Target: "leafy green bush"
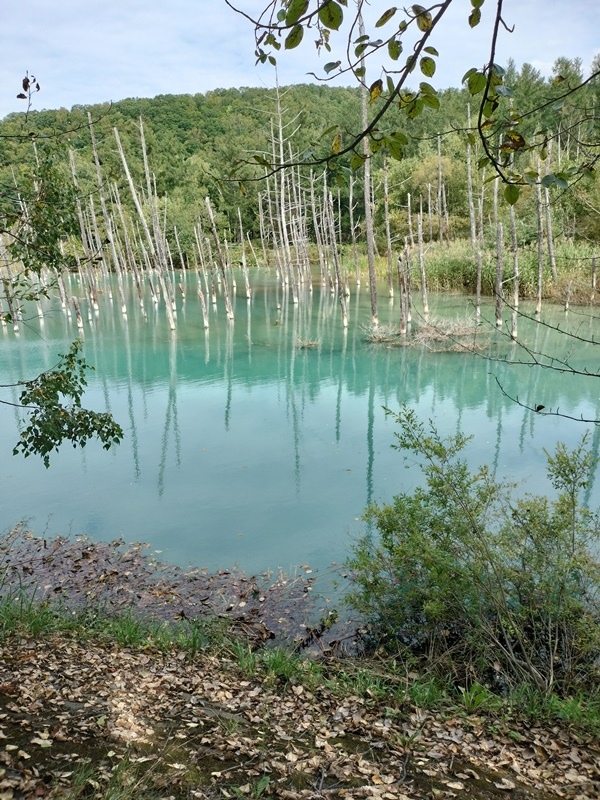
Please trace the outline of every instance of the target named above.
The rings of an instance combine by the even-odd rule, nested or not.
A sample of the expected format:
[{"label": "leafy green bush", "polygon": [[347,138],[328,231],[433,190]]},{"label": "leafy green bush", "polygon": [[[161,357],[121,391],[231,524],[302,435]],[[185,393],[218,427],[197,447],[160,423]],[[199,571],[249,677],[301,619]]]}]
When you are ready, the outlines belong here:
[{"label": "leafy green bush", "polygon": [[558,493],[555,500],[533,495],[514,500],[514,486],[496,480],[485,465],[472,472],[460,455],[469,438],[461,435],[441,439],[431,422],[428,429],[405,407],[397,415],[387,410],[401,426],[394,447],[420,456],[426,484],[411,494],[398,494],[390,505],[370,505],[365,518],[375,525],[379,535],[366,535],[355,545],[349,562],[354,584],[349,603],[368,618],[372,643],[389,651],[402,651],[469,686],[476,682],[506,689],[527,682],[541,691],[563,693],[592,686],[600,676],[600,564],[589,547],[599,539],[599,517],[578,502],[595,462],[587,446],[587,434],[571,453],[561,444],[553,455],[547,453],[549,477]]}]

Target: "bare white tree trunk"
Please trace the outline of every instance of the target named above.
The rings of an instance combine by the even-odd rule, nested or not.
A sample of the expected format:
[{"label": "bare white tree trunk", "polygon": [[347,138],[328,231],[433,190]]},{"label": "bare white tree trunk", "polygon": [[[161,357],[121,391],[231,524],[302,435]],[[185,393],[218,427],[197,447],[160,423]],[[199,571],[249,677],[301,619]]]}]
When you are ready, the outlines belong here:
[{"label": "bare white tree trunk", "polygon": [[[367,136],[363,141],[363,150],[365,158],[364,167],[364,194],[365,216],[365,229],[369,275],[369,285],[371,309],[371,321],[374,328],[378,328],[379,322],[378,317],[377,288],[375,264],[374,229],[371,193],[371,166],[369,142]],[[361,97],[362,125],[364,130],[368,125],[368,89],[364,82],[361,88]],[[359,35],[364,37],[365,33],[363,18],[359,15]],[[365,62],[363,57],[360,64],[364,68]]]},{"label": "bare white tree trunk", "polygon": [[[538,177],[536,184],[536,199],[537,221],[538,264],[538,271],[537,290],[535,314],[539,316],[541,312],[543,285],[544,251],[543,242],[544,236],[541,179]],[[538,162],[538,175],[540,165]]]},{"label": "bare white tree trunk", "polygon": [[[473,254],[475,254],[477,247],[477,241],[476,220],[474,202],[472,174],[472,158],[471,145],[469,140],[467,140],[467,158],[466,162],[467,170],[467,188],[470,228],[471,245]],[[471,128],[471,120],[470,103],[467,107],[467,124],[469,132]]]},{"label": "bare white tree trunk", "polygon": [[497,253],[496,270],[495,293],[495,319],[497,328],[502,328],[503,282],[503,228],[502,223],[497,223]]},{"label": "bare white tree trunk", "polygon": [[393,297],[394,293],[393,286],[393,274],[391,232],[390,228],[389,209],[388,163],[387,156],[384,153],[383,162],[384,213],[384,219],[386,239],[387,269],[388,267],[388,291],[389,297]]},{"label": "bare white tree trunk", "polygon": [[[548,249],[548,253],[552,278],[555,283],[558,281],[557,268],[554,245],[552,225],[551,214],[551,209],[550,192],[548,187],[544,187],[544,199],[546,227],[546,233]],[[548,140],[548,147],[546,163],[546,174],[550,173],[551,161],[552,140]]]},{"label": "bare white tree trunk", "polygon": [[421,285],[421,291],[424,317],[426,322],[428,321],[429,315],[428,300],[424,257],[423,234],[423,230],[422,207],[417,217],[417,235],[419,259],[419,266]]},{"label": "bare white tree trunk", "polygon": [[352,174],[349,181],[349,212],[351,235],[356,281],[356,285],[360,287],[360,277],[357,242],[356,231],[356,227],[354,219],[354,202],[353,197],[354,179]]},{"label": "bare white tree trunk", "polygon": [[348,328],[348,319],[346,301],[339,260],[336,239],[333,199],[330,193],[328,200],[327,213],[329,228],[329,237],[336,278],[338,299],[342,314],[342,322],[343,328]]},{"label": "bare white tree trunk", "polygon": [[410,243],[413,248],[415,244],[413,229],[412,218],[412,210],[411,193],[407,193],[407,218],[409,235]]},{"label": "bare white tree trunk", "polygon": [[476,319],[479,320],[481,316],[481,301],[482,279],[482,253],[481,249],[478,249],[477,254],[477,266],[476,289]]},{"label": "bare white tree trunk", "polygon": [[205,203],[210,223],[217,254],[219,265],[221,271],[227,318],[232,321],[234,318],[226,272],[226,262],[223,255],[214,216],[209,197],[205,197]]},{"label": "bare white tree trunk", "polygon": [[519,289],[519,269],[518,246],[514,206],[510,205],[509,209],[509,213],[511,233],[511,240],[513,260],[513,288],[512,307],[513,305],[511,328],[511,337],[516,340],[517,339],[518,325]]}]

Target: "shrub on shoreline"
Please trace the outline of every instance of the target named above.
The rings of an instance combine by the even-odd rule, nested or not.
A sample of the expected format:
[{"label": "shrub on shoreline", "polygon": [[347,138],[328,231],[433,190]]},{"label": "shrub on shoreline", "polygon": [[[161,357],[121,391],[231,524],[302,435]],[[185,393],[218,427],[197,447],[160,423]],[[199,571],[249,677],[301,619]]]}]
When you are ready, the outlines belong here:
[{"label": "shrub on shoreline", "polygon": [[460,455],[469,438],[459,435],[442,439],[431,423],[428,429],[405,407],[393,417],[401,427],[395,447],[421,457],[426,484],[411,494],[398,494],[390,505],[370,505],[365,516],[377,528],[378,536],[365,535],[355,546],[349,562],[355,585],[348,598],[351,606],[369,619],[371,644],[402,655],[468,685],[478,682],[505,691],[526,683],[547,695],[593,690],[600,676],[600,565],[590,546],[599,540],[599,517],[579,503],[594,462],[585,437],[571,453],[561,444],[548,459],[547,473],[558,494],[555,500],[533,495],[515,500],[509,484],[498,482],[484,465],[472,473]]}]

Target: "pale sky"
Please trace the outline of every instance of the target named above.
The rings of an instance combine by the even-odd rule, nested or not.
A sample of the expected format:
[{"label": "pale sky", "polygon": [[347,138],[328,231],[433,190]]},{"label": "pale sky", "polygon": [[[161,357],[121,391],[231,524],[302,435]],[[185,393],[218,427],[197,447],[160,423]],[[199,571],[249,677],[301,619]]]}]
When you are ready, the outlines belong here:
[{"label": "pale sky", "polygon": [[[254,41],[251,26],[227,7],[223,0],[28,0],[24,5],[4,0],[0,20],[0,118],[11,112],[25,110],[25,102],[16,98],[24,73],[34,74],[42,87],[34,102],[35,109],[67,107],[162,94],[196,94],[219,88],[276,85],[273,67],[254,64]],[[504,0],[503,16],[508,26],[515,26],[514,34],[502,29],[495,62],[503,65],[511,55],[519,67],[527,61],[548,76],[557,56],[580,57],[586,72],[594,55],[600,52],[600,2],[596,0]],[[482,9],[482,24],[471,31],[466,22],[471,7],[470,0],[456,0],[431,41],[440,52],[437,74],[430,82],[440,88],[457,85],[469,67],[482,67],[489,59],[489,37],[496,1],[486,0]],[[307,36],[298,50],[279,53],[279,84],[315,82],[308,72],[323,75],[323,64],[336,58],[329,54],[318,56],[313,44],[314,36]],[[371,0],[371,12],[375,20],[388,8],[391,0]],[[256,12],[266,0],[239,0],[239,5],[250,13]],[[352,85],[348,78],[341,85]],[[380,74],[369,73],[375,80]]]}]

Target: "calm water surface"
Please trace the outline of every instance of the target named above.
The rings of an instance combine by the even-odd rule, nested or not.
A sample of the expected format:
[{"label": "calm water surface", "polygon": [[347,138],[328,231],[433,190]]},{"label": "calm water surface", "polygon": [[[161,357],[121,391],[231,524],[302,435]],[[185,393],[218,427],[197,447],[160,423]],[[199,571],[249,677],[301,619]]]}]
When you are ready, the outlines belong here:
[{"label": "calm water surface", "polygon": [[[87,300],[73,279],[72,290],[79,295],[84,318],[84,356],[95,368],[85,398],[87,407],[111,411],[127,434],[121,446],[108,453],[94,442],[81,451],[66,446],[52,456],[50,470],[39,460],[10,455],[17,437],[19,412],[4,405],[0,410],[0,484],[3,529],[25,518],[36,534],[84,534],[103,540],[145,541],[171,562],[216,568],[237,564],[245,570],[290,569],[306,563],[318,568],[345,559],[350,542],[365,530],[359,516],[370,501],[389,501],[395,492],[412,488],[420,478],[418,470],[393,449],[394,425],[381,409],[406,403],[445,434],[461,431],[474,436],[466,455],[472,464],[489,463],[497,475],[516,481],[523,491],[548,492],[542,448],[552,449],[558,440],[573,445],[588,428],[598,448],[600,427],[528,412],[504,396],[496,381],[512,396],[575,416],[600,417],[600,379],[574,377],[457,352],[432,352],[430,348],[369,345],[363,329],[369,319],[369,297],[364,287],[349,300],[350,328],[343,334],[338,301],[318,285],[295,306],[286,300],[271,274],[253,274],[253,298],[247,302],[239,280],[233,324],[225,319],[222,297],[210,312],[210,331],[204,332],[194,276],[187,276],[185,302],[178,296],[178,327],[173,335],[168,329],[163,308],[156,309],[147,297],[145,318],[129,286],[129,313],[124,319],[118,302],[102,298],[99,313],[88,318]],[[5,385],[53,366],[78,333],[75,322],[51,299],[42,322],[35,316],[25,321],[18,336],[7,326],[0,331],[0,382]],[[556,337],[550,329],[521,322],[520,335],[529,348],[569,358],[575,365],[598,369],[594,347]],[[429,298],[433,315],[456,320],[474,315],[471,299],[456,296]],[[597,323],[584,313],[555,311],[544,318],[591,336]],[[484,323],[494,358],[524,359],[527,354]],[[380,299],[380,321],[395,323],[400,310],[382,291]],[[600,503],[595,480],[587,496],[593,506]],[[16,390],[4,389],[1,397],[16,401]],[[490,306],[483,316],[494,317]]]}]

